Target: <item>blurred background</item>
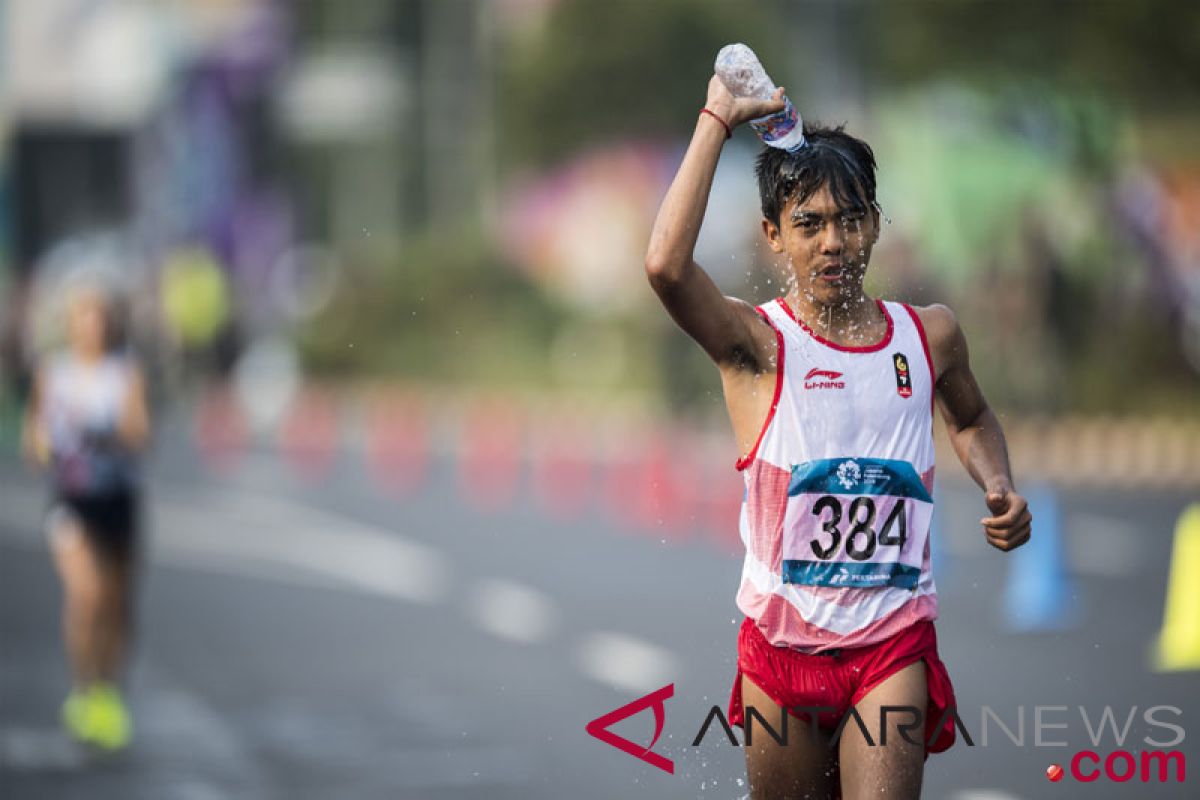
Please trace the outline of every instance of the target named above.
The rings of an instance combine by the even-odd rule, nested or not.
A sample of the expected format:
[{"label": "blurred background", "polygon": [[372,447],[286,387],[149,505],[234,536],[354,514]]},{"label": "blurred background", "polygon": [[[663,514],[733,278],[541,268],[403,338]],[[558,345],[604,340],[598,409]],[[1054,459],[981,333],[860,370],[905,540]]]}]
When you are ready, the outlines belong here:
[{"label": "blurred background", "polygon": [[[748,42],[806,119],[841,124],[874,145],[886,224],[869,275],[871,292],[910,303],[947,302],[963,321],[979,383],[1005,422],[1019,485],[1034,499],[1041,547],[1027,558],[987,552],[976,526],[984,506],[951,454],[941,446],[937,556],[943,652],[970,724],[983,704],[1011,714],[1035,706],[1179,706],[1194,720],[1200,695],[1200,529],[1182,515],[1200,493],[1200,6],[1182,2],[565,0],[2,0],[0,13],[0,675],[0,797],[744,797],[741,751],[716,741],[688,746],[710,704],[727,702],[734,662],[740,482],[716,370],[660,309],[641,267],[653,216],[685,148],[720,45]],[[39,479],[18,457],[19,428],[37,358],[62,341],[62,283],[80,270],[104,275],[127,299],[129,341],[148,367],[156,422],[138,647],[129,685],[139,734],[129,753],[101,761],[70,746],[54,722],[67,679],[58,638],[58,590],[42,540]],[[696,257],[726,292],[760,304],[779,294],[779,269],[760,246],[752,132],[741,130],[725,148]],[[929,761],[926,797],[1043,797],[1046,765],[1088,745],[1075,717],[1067,749],[958,747]],[[671,681],[666,743],[678,773],[668,777],[585,735],[587,721]],[[1130,786],[1064,781],[1055,793],[1128,798]],[[1191,797],[1195,787],[1137,784],[1136,796]],[[627,736],[649,742],[649,722],[630,720]]]}]

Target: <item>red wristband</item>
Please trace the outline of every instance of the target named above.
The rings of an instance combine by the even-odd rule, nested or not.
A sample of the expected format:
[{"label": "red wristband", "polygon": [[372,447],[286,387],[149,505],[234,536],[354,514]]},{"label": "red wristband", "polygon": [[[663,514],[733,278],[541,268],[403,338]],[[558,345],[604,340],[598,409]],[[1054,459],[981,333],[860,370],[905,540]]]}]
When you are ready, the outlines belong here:
[{"label": "red wristband", "polygon": [[709,115],[715,119],[724,127],[726,134],[726,140],[730,139],[732,136],[732,130],[726,121],[716,113],[706,108],[702,108],[701,113]]}]

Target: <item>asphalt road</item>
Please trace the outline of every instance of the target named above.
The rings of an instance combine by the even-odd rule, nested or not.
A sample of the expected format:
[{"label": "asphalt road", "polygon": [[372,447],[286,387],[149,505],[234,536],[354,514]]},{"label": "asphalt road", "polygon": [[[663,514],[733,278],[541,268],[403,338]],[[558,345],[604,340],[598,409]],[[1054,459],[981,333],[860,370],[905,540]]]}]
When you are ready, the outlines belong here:
[{"label": "asphalt road", "polygon": [[[38,526],[43,495],[35,479],[12,461],[0,466],[0,797],[183,800],[233,798],[740,798],[746,795],[742,752],[713,731],[698,748],[690,744],[711,704],[725,706],[734,672],[739,557],[728,544],[628,528],[599,500],[574,517],[540,512],[522,483],[512,505],[485,511],[473,504],[451,460],[437,457],[421,491],[402,496],[381,491],[352,454],[344,454],[320,482],[299,477],[267,449],[251,453],[226,475],[208,472],[184,440],[167,438],[154,461],[135,662],[129,680],[137,737],[129,752],[103,760],[78,749],[61,734],[56,716],[67,682],[58,635],[59,592]],[[1015,633],[1005,611],[1014,558],[988,549],[976,532],[982,506],[977,492],[951,478],[940,488],[936,562],[941,606],[940,643],[974,747],[960,743],[928,761],[925,798],[1196,798],[1198,777],[1181,784],[1046,781],[1045,768],[1082,750],[1138,752],[1170,732],[1144,724],[1147,706],[1177,706],[1183,715],[1158,714],[1188,731],[1181,749],[1194,772],[1200,769],[1200,674],[1152,672],[1147,658],[1162,621],[1173,527],[1189,496],[1166,493],[1074,492],[1060,495],[1063,564],[1027,565],[1025,574],[1056,580],[1068,590],[1048,612],[1037,586],[1026,590],[1030,614],[1060,621],[1061,630]],[[592,738],[583,730],[588,721],[670,682],[675,685],[658,751],[675,761],[675,775],[666,774]],[[1094,725],[1107,705],[1120,723],[1134,714],[1124,746],[1109,736],[1093,747],[1079,707]],[[1026,738],[1019,747],[992,725],[986,747],[979,737],[984,706]],[[649,742],[652,715],[644,713],[614,727],[632,740]],[[1040,712],[1043,745],[1034,742]]]}]

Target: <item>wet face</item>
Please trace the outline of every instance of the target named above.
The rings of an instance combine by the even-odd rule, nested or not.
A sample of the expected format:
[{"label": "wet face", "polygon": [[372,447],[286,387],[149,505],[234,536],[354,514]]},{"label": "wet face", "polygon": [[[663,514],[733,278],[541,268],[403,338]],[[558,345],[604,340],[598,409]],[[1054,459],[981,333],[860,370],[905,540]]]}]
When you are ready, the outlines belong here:
[{"label": "wet face", "polygon": [[788,282],[794,282],[797,291],[815,305],[832,306],[860,300],[863,296],[862,285],[873,246],[878,237],[879,218],[876,210],[865,206],[840,207],[827,186],[822,186],[801,204],[792,198],[784,204],[778,225],[769,220],[763,220],[763,229],[772,250],[787,257]]},{"label": "wet face", "polygon": [[107,310],[104,298],[94,292],[86,291],[79,293],[72,297],[69,308],[69,333],[72,347],[82,354],[91,355],[102,353],[105,348],[107,315]]}]

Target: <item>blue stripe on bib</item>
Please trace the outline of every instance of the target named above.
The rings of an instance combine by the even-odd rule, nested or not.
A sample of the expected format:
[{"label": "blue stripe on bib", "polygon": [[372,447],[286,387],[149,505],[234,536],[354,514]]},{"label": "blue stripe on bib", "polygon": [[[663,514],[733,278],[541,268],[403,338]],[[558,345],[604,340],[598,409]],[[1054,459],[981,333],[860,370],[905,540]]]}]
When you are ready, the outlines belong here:
[{"label": "blue stripe on bib", "polygon": [[792,497],[803,494],[878,495],[909,498],[931,503],[932,499],[912,465],[908,461],[873,458],[840,458],[816,460],[793,466],[787,493]]},{"label": "blue stripe on bib", "polygon": [[801,560],[783,560],[783,583],[807,585],[866,588],[892,586],[905,589],[916,588],[920,575],[920,568],[897,563],[856,563]]}]

